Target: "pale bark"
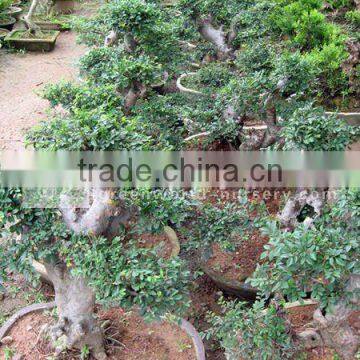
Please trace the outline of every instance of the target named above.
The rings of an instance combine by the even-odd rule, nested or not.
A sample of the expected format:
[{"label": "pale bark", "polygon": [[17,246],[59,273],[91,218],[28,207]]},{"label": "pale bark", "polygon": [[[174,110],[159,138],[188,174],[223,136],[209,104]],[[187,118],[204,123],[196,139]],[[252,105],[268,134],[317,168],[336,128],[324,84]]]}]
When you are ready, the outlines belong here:
[{"label": "pale bark", "polygon": [[23,17],[23,20],[26,26],[32,34],[33,33],[40,28],[36,25],[33,20],[33,17],[38,6],[41,0],[32,0],[28,13]]},{"label": "pale bark", "polygon": [[280,214],[279,213],[278,218],[283,226],[286,228],[291,229],[295,228],[299,223],[297,219],[304,207],[307,205],[311,206],[313,209],[315,214],[315,218],[309,218],[305,219],[305,223],[307,227],[310,227],[317,216],[321,216],[324,203],[319,193],[315,191],[307,190],[298,190],[295,195],[289,198]]},{"label": "pale bark", "polygon": [[105,38],[104,42],[104,46],[106,47],[110,47],[114,45],[118,40],[118,35],[113,29]]},{"label": "pale bark", "polygon": [[72,205],[68,195],[61,195],[59,208],[63,216],[64,221],[66,224],[74,233],[79,234],[97,236],[104,236],[108,238],[112,238],[118,234],[120,224],[124,224],[135,212],[135,210],[131,208],[127,208],[123,200],[119,198],[115,198],[115,193],[113,189],[108,189],[92,188],[87,194],[88,206],[80,209]]},{"label": "pale bark", "polygon": [[93,188],[89,194],[88,192],[90,207],[85,209],[79,209],[71,205],[69,195],[61,195],[59,207],[66,225],[74,232],[77,234],[91,235],[98,236],[104,234],[109,226],[112,218],[116,213],[117,209],[113,200],[113,192],[114,191],[96,188],[98,189]]},{"label": "pale bark", "polygon": [[144,98],[147,92],[147,88],[143,85],[140,83],[133,83],[126,91],[124,97],[124,106],[125,114],[127,114],[131,113],[132,108],[134,107],[139,99]]},{"label": "pale bark", "polygon": [[86,346],[91,350],[93,356],[98,360],[102,360],[107,358],[104,348],[104,335],[102,329],[97,323],[96,319],[94,318],[95,300],[94,292],[88,286],[85,279],[72,276],[63,264],[53,266],[49,264],[45,264],[46,271],[53,284],[55,291],[55,300],[58,312],[59,319],[57,324],[50,330],[50,335],[56,347],[56,354],[60,354],[64,350],[73,348],[82,349]]},{"label": "pale bark", "polygon": [[209,16],[208,18],[197,21],[198,25],[199,31],[203,38],[213,44],[222,55],[224,58],[228,57],[231,53],[231,49],[226,42],[227,37],[221,26],[218,30],[213,26],[211,17]]}]

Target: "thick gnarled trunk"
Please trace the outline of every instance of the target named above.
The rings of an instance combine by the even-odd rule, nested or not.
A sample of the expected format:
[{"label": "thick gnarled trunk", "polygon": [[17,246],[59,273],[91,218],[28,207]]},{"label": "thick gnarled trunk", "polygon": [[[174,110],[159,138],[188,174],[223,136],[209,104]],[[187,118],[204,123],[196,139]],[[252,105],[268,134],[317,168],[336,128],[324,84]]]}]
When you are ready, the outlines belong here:
[{"label": "thick gnarled trunk", "polygon": [[64,350],[72,348],[82,349],[85,347],[89,348],[96,359],[102,360],[107,358],[104,348],[104,335],[102,329],[98,324],[94,316],[95,300],[95,296],[93,291],[87,284],[86,279],[73,277],[63,264],[55,266],[46,263],[45,266],[48,276],[53,284],[55,291],[55,300],[57,307],[59,319],[57,324],[50,330],[50,336],[56,348],[56,354],[60,354]]},{"label": "thick gnarled trunk", "polygon": [[310,328],[298,334],[298,338],[304,347],[309,349],[319,346],[325,346],[334,349],[340,355],[342,359],[349,360],[354,360],[360,345],[360,322],[359,318],[360,304],[359,289],[360,291],[360,275],[352,275],[349,280],[346,290],[354,295],[349,299],[340,299],[337,304],[330,308],[324,316],[320,309],[316,310],[313,318],[314,320]]}]

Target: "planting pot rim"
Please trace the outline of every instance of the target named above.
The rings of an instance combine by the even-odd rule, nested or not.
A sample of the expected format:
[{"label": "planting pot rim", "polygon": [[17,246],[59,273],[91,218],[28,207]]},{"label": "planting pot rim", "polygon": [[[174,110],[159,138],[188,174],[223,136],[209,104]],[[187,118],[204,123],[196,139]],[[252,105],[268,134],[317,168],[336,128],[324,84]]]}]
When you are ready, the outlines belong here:
[{"label": "planting pot rim", "polygon": [[5,21],[9,21],[7,22],[1,22],[4,21],[0,19],[0,27],[2,26],[6,26],[15,24],[16,23],[16,19],[13,17],[7,14],[5,14],[5,16],[7,20],[3,20]]},{"label": "planting pot rim", "polygon": [[181,75],[180,76],[177,80],[176,83],[176,85],[180,92],[196,95],[200,95],[203,96],[206,95],[202,92],[193,89],[187,88],[181,84],[181,81],[185,78],[191,76],[196,75],[196,72],[188,72],[190,73],[185,73]]},{"label": "planting pot rim", "polygon": [[360,126],[360,112],[325,112],[326,115],[335,115],[340,119],[345,120],[349,125],[356,126]]},{"label": "planting pot rim", "polygon": [[305,299],[301,301],[289,302],[291,303],[285,303],[284,308],[286,309],[290,309],[298,307],[313,305],[319,305],[319,302],[313,299]]},{"label": "planting pot rim", "polygon": [[1,345],[1,341],[7,334],[19,319],[33,312],[38,312],[46,310],[50,310],[56,306],[56,302],[50,302],[48,303],[42,303],[30,305],[25,307],[21,309],[9,318],[1,328],[0,326],[0,343]]},{"label": "planting pot rim", "polygon": [[31,38],[33,39],[25,38],[15,38],[11,37],[16,33],[20,33],[28,31],[26,30],[13,30],[5,39],[5,41],[11,41],[15,42],[18,41],[29,43],[51,43],[55,42],[60,33],[60,31],[54,30],[42,30],[42,32],[47,33],[53,33],[53,36],[50,38],[41,39],[39,38]]},{"label": "planting pot rim", "polygon": [[[4,28],[0,28],[0,38],[3,37],[5,38],[10,32],[10,30]],[[2,32],[5,34],[1,35],[1,33]]]},{"label": "planting pot rim", "polygon": [[24,10],[21,7],[17,6],[10,6],[4,13],[9,15],[21,13]]},{"label": "planting pot rim", "polygon": [[226,292],[231,293],[235,295],[246,299],[253,300],[255,299],[257,294],[258,290],[250,285],[245,283],[246,276],[243,281],[235,280],[231,280],[226,278],[222,276],[217,272],[213,270],[209,267],[202,261],[201,266],[202,270],[215,282],[217,286]]},{"label": "planting pot rim", "polygon": [[186,320],[181,318],[181,322],[180,326],[183,331],[185,331],[192,340],[195,349],[196,357],[197,360],[205,360],[206,358],[204,345],[201,337],[198,332],[193,325]]}]

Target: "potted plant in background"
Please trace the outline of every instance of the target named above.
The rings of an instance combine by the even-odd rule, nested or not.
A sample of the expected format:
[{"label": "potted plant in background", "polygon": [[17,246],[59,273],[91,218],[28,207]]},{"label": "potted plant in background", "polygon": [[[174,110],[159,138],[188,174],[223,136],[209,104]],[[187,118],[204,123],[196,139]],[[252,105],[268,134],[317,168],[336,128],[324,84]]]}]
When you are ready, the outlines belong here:
[{"label": "potted plant in background", "polygon": [[5,38],[10,32],[10,31],[6,29],[0,28],[0,48],[1,48]]},{"label": "potted plant in background", "polygon": [[7,12],[11,4],[11,0],[0,0],[0,28],[9,29],[7,30],[12,30],[13,25],[15,24],[16,20],[14,17],[10,16],[8,12]]},{"label": "potted plant in background", "polygon": [[22,13],[23,9],[21,7],[17,6],[10,6],[4,13],[15,18],[17,20],[19,20],[20,16]]},{"label": "potted plant in background", "polygon": [[28,13],[23,18],[26,28],[26,30],[17,30],[8,35],[5,40],[10,46],[18,49],[22,49],[30,51],[43,51],[47,52],[53,50],[55,45],[56,40],[60,32],[51,30],[41,30],[39,26],[38,27],[34,21],[34,15],[37,8],[40,2],[39,0],[33,0],[30,6]]}]

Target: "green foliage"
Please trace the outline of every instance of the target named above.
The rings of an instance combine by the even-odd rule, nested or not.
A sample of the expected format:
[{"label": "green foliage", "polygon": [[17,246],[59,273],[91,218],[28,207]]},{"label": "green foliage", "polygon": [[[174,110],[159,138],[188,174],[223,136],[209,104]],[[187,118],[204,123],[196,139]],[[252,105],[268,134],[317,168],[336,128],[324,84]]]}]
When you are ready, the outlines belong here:
[{"label": "green foliage", "polygon": [[81,21],[77,23],[77,29],[80,33],[80,40],[89,45],[102,45],[104,41],[105,36],[112,30],[116,32],[122,42],[125,36],[131,36],[136,42],[136,48],[132,51],[135,58],[140,55],[152,57],[152,61],[164,64],[169,64],[182,58],[182,54],[178,40],[178,33],[183,29],[183,21],[181,16],[172,16],[168,15],[167,11],[154,1],[128,0],[119,0],[104,4],[94,18],[89,21]]},{"label": "green foliage", "polygon": [[87,54],[83,56],[80,62],[81,71],[85,77],[96,84],[115,84],[119,90],[124,90],[136,81],[148,86],[161,80],[161,65],[157,64],[153,59],[146,55],[136,56],[128,55],[121,48],[103,47],[91,49]]},{"label": "green foliage", "polygon": [[[341,194],[340,202],[335,202],[329,210],[315,223],[315,227],[307,228],[301,225],[292,232],[284,232],[275,222],[270,222],[264,231],[270,238],[269,242],[265,247],[265,251],[261,256],[263,263],[259,265],[249,282],[267,297],[272,293],[282,293],[290,302],[299,300],[306,297],[311,291],[311,297],[318,300],[324,308],[344,294],[344,288],[349,275],[360,271],[357,259],[359,248],[358,234],[359,228],[359,211],[358,207],[360,192],[356,190]],[[351,223],[347,223],[347,219],[353,219]]]},{"label": "green foliage", "polygon": [[[220,245],[222,249],[229,251],[234,251],[239,243],[239,241],[246,241],[249,234],[261,226],[261,217],[266,211],[262,203],[258,204],[248,201],[245,195],[239,195],[239,201],[235,203],[229,202],[224,204],[219,201],[218,203],[204,202],[206,203],[199,202],[196,207],[191,217],[191,221],[185,236],[193,241],[190,245],[196,247],[201,247],[202,250],[206,250],[203,255],[207,257],[207,250],[211,248],[211,245],[215,243]],[[253,214],[256,209],[257,214],[255,217]]]},{"label": "green foliage", "polygon": [[246,303],[235,301],[226,302],[222,298],[219,303],[222,307],[222,315],[217,315],[212,312],[209,316],[209,320],[212,326],[206,334],[207,338],[213,337],[219,340],[222,346],[225,350],[229,360],[243,359],[246,360],[278,360],[289,359],[293,356],[294,346],[292,343],[290,334],[287,331],[284,315],[272,305],[265,310],[265,306],[263,301],[256,301],[250,309]]},{"label": "green foliage", "polygon": [[246,5],[252,2],[248,0],[241,2],[234,0],[227,0],[220,2],[216,0],[178,0],[178,7],[185,15],[195,19],[196,18],[206,18],[210,15],[215,21],[217,23],[221,25],[230,25],[230,22],[233,16],[239,12]]},{"label": "green foliage", "polygon": [[[167,94],[163,96],[158,96],[155,94],[144,102],[140,102],[138,106],[134,109],[134,113],[141,127],[142,131],[150,135],[152,139],[152,148],[155,150],[180,150],[183,148],[184,140],[187,131],[184,125],[184,120],[187,116],[187,111],[192,109],[190,105],[193,103],[196,104],[195,100],[190,103],[189,99],[181,94],[177,93],[173,94]],[[199,112],[199,116],[205,116],[200,111]]]},{"label": "green foliage", "polygon": [[12,4],[12,0],[0,0],[0,14],[1,16],[1,12],[5,10]]},{"label": "green foliage", "polygon": [[45,99],[49,101],[52,107],[60,105],[72,112],[76,112],[80,110],[90,111],[95,109],[98,111],[103,111],[117,113],[121,108],[122,102],[116,93],[116,84],[109,84],[102,86],[90,86],[86,84],[78,85],[65,81],[45,86],[42,96]]},{"label": "green foliage", "polygon": [[338,9],[350,7],[352,2],[351,0],[330,0],[326,2],[331,6],[332,9]]},{"label": "green foliage", "polygon": [[139,124],[135,118],[127,118],[121,115],[115,115],[104,113],[95,109],[94,111],[80,111],[70,117],[59,117],[55,118],[50,122],[45,121],[32,129],[26,136],[26,143],[33,146],[36,149],[58,150],[62,149],[71,150],[132,150],[139,149],[146,150],[150,143],[150,138],[139,131]]},{"label": "green foliage", "polygon": [[256,39],[256,41],[252,41],[244,45],[241,52],[237,56],[236,61],[236,65],[240,72],[252,72],[259,71],[263,70],[268,71],[272,69],[276,58],[277,53],[277,49],[265,39],[263,40]]},{"label": "green foliage", "polygon": [[128,203],[129,206],[136,206],[139,210],[140,220],[143,227],[149,227],[150,225],[151,230],[161,231],[165,225],[169,225],[178,227],[188,219],[196,202],[190,198],[191,197],[185,191],[137,189],[123,194]]},{"label": "green foliage", "polygon": [[343,44],[330,43],[323,46],[321,50],[317,48],[304,55],[306,59],[312,63],[315,68],[319,69],[319,74],[325,86],[326,86],[334,93],[344,88],[346,88],[348,80],[346,75],[341,68],[341,64],[347,59],[349,55],[345,49],[345,45]]},{"label": "green foliage", "polygon": [[301,108],[297,109],[292,116],[286,122],[282,130],[282,135],[285,140],[284,150],[293,150],[298,149],[312,151],[338,151],[345,150],[347,146],[353,142],[360,134],[358,128],[349,125],[343,120],[338,119],[337,115],[326,115],[323,109],[319,108],[314,108],[312,104],[308,104]]},{"label": "green foliage", "polygon": [[[2,194],[0,201],[0,208],[6,210],[6,219],[3,223],[6,227],[0,228],[0,236],[7,234],[14,236],[6,237],[0,245],[0,252],[3,256],[0,257],[0,269],[4,271],[8,269],[12,271],[18,271],[31,281],[36,279],[31,263],[33,259],[39,260],[54,261],[59,250],[61,243],[68,237],[69,233],[65,225],[60,219],[60,215],[57,210],[49,209],[44,209],[28,208],[23,204],[24,195],[21,191],[14,189],[8,190],[1,190]],[[21,235],[20,239],[17,235]]]},{"label": "green foliage", "polygon": [[345,15],[345,18],[354,25],[358,27],[360,27],[360,11],[358,10],[350,10],[352,11],[348,11]]},{"label": "green foliage", "polygon": [[284,34],[290,36],[293,43],[303,49],[312,49],[318,47],[334,42],[338,43],[343,41],[343,39],[340,35],[340,31],[338,27],[326,21],[326,17],[319,10],[322,4],[322,1],[307,1],[301,0],[288,3],[280,0],[280,4],[274,11],[271,16],[272,19],[276,27]]},{"label": "green foliage", "polygon": [[158,257],[155,251],[138,248],[136,244],[130,243],[125,244],[125,232],[110,241],[103,238],[89,238],[77,236],[71,236],[71,246],[62,247],[62,254],[68,264],[74,264],[73,273],[87,278],[91,287],[95,288],[99,303],[127,308],[134,306],[139,307],[141,314],[148,319],[156,318],[170,311],[174,314],[180,314],[188,305],[188,295],[189,271],[185,270],[183,262],[177,258],[166,260]]},{"label": "green foliage", "polygon": [[[147,318],[157,318],[170,310],[176,314],[181,313],[188,305],[189,272],[185,270],[183,262],[179,258],[167,260],[158,257],[156,251],[138,248],[136,243],[128,240],[128,234],[120,228],[120,235],[112,240],[75,235],[69,231],[61,219],[60,213],[56,210],[45,209],[27,209],[16,203],[12,206],[7,205],[7,214],[12,224],[9,228],[9,232],[22,234],[20,240],[12,237],[0,244],[0,269],[19,270],[30,279],[34,279],[33,270],[31,264],[33,259],[55,264],[60,260],[64,261],[74,274],[83,276],[89,279],[89,285],[94,288],[101,303],[108,305],[127,307],[138,306]],[[164,214],[175,220],[176,216],[169,207],[168,211],[170,215]],[[21,193],[14,193],[15,200],[21,199]],[[1,203],[8,203],[4,194]],[[12,192],[8,192],[7,196],[11,198]]]},{"label": "green foliage", "polygon": [[216,89],[223,86],[227,84],[232,76],[230,67],[225,64],[219,63],[211,63],[206,66],[201,67],[200,69],[196,74],[199,84],[202,84],[203,86],[210,87],[213,89]]}]

